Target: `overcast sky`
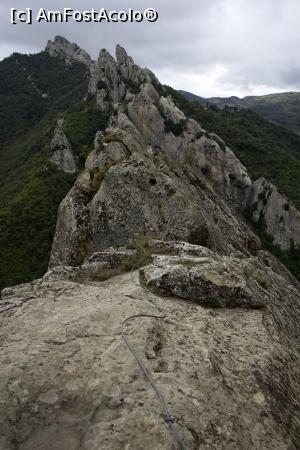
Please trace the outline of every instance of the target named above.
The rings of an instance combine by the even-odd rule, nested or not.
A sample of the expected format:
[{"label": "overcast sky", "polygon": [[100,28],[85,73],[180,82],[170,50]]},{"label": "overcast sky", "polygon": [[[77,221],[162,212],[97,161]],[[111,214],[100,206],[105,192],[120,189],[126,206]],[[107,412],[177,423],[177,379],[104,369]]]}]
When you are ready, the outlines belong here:
[{"label": "overcast sky", "polygon": [[[123,45],[139,65],[150,67],[161,81],[178,89],[184,89],[205,97],[235,95],[239,96],[268,94],[273,92],[300,91],[300,0],[106,0],[1,0],[0,11],[0,60],[14,52],[31,53],[39,51],[45,47],[47,40],[59,34],[78,44],[96,58],[101,48],[108,48],[112,53],[117,42]],[[111,10],[123,10],[130,7],[141,11],[151,6],[158,11],[159,19],[154,23],[130,24],[93,24],[89,23],[49,24],[42,23],[10,25],[10,9],[13,7],[20,9],[26,7],[37,9],[60,10],[64,7],[70,7],[74,9],[85,9],[106,7]]]}]

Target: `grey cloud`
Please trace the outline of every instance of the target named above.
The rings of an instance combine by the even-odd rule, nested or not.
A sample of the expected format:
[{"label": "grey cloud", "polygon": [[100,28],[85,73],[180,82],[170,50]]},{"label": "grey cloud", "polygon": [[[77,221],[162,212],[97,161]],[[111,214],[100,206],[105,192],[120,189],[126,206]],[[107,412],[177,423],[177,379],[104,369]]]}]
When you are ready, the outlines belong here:
[{"label": "grey cloud", "polygon": [[[11,7],[37,7],[35,0],[1,0],[0,13],[0,57],[4,57],[14,51],[32,52],[41,50],[54,35],[60,34],[77,43],[96,59],[100,48],[104,47],[113,52],[116,43],[121,43],[140,65],[149,67],[168,84],[206,96],[214,95],[259,94],[273,91],[300,90],[300,62],[297,56],[300,43],[300,35],[298,31],[300,20],[300,4],[298,0],[288,0],[284,2],[277,0],[188,0],[184,1],[164,0],[119,0],[111,1],[75,0],[71,1],[73,9],[84,9],[104,7],[111,9],[125,9],[129,7],[142,10],[148,7],[155,7],[159,14],[159,21],[151,24],[40,24],[12,26],[9,22],[9,12]],[[47,9],[56,10],[68,5],[61,0],[40,0],[38,6]]]}]

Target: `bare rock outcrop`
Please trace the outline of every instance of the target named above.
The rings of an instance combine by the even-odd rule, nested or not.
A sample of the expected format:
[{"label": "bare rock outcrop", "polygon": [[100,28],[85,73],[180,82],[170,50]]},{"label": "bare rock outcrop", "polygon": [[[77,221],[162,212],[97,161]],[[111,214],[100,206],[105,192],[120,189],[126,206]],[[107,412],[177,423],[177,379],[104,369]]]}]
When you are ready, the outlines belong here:
[{"label": "bare rock outcrop", "polygon": [[[147,68],[140,68],[119,44],[116,49],[116,59],[105,49],[101,50],[98,60],[94,61],[81,49],[64,38],[56,37],[52,43],[50,40],[46,49],[51,56],[63,58],[69,63],[76,61],[84,63],[89,69],[90,75],[88,94],[95,97],[99,110],[111,116],[109,134],[118,134],[120,129],[133,135],[126,138],[128,142],[139,141],[134,144],[135,152],[142,155],[147,147],[148,156],[155,162],[157,172],[166,166],[183,182],[183,175],[186,183],[201,186],[206,191],[205,195],[215,195],[214,202],[218,203],[216,196],[230,208],[232,215],[239,217],[245,208],[252,209],[252,218],[255,223],[263,213],[266,224],[266,231],[274,237],[274,242],[284,250],[289,249],[292,241],[298,247],[300,239],[299,224],[299,212],[278,193],[276,187],[268,189],[274,194],[262,201],[263,181],[257,180],[253,185],[245,168],[219,136],[205,131],[196,121],[186,118],[184,114],[164,92],[163,88],[153,73]],[[64,233],[70,231],[70,235],[80,234],[79,238],[75,236],[75,247],[78,239],[82,242],[79,257],[76,249],[65,248],[67,256],[62,261],[58,256],[55,242],[50,265],[81,263],[86,256],[86,248],[91,246],[86,237],[90,234],[85,223],[90,220],[90,207],[86,208],[86,203],[90,203],[95,194],[91,194],[90,189],[82,188],[80,179],[73,189],[85,204],[80,226],[75,222],[80,215],[71,193],[63,202],[60,209],[55,240],[60,242],[59,246],[67,244],[60,240]],[[168,234],[155,231],[153,237],[170,238]],[[104,165],[100,170],[105,178],[110,169]],[[99,172],[98,162],[93,169],[89,160],[89,171]],[[64,155],[57,154],[57,165],[64,159]],[[248,229],[244,240],[249,242],[248,235],[252,233]],[[128,155],[134,153],[129,149],[126,156],[128,165]],[[100,213],[99,228],[103,231],[100,224],[103,218]],[[99,246],[99,250],[105,248],[106,242]],[[187,238],[184,231],[179,238]],[[92,251],[97,251],[97,245],[92,246]],[[98,220],[93,211],[93,221]],[[203,220],[198,223],[201,229],[203,224]],[[189,232],[194,233],[194,224]],[[125,239],[121,239],[120,245],[125,243]],[[139,228],[148,229],[145,224]],[[73,216],[68,227],[67,221]],[[209,211],[211,218],[215,212]],[[238,237],[237,248],[241,243]],[[198,205],[204,200],[199,198]],[[93,185],[95,190],[95,179]]]},{"label": "bare rock outcrop", "polygon": [[124,48],[117,44],[116,53],[116,60],[112,57],[108,51],[104,49],[101,50],[98,60],[91,65],[90,70],[91,73],[89,87],[89,94],[96,96],[96,101],[101,111],[107,112],[112,105],[116,105],[124,100],[128,100],[134,96],[132,91],[139,90],[140,84],[158,80],[149,69],[141,69],[135,64],[132,58],[128,56]]},{"label": "bare rock outcrop", "polygon": [[[298,247],[300,242],[299,223],[299,212],[291,205],[277,192],[277,188],[263,179],[258,180],[252,185],[246,170],[231,151],[217,135],[205,132],[198,123],[192,120],[187,120],[184,114],[176,107],[171,99],[158,93],[155,87],[160,85],[154,74],[147,68],[142,69],[136,65],[123,47],[117,44],[115,60],[105,49],[101,50],[98,60],[94,62],[87,53],[75,44],[60,36],[56,36],[54,40],[48,42],[46,49],[50,56],[62,58],[69,64],[76,61],[85,64],[90,70],[89,94],[95,96],[98,107],[103,112],[108,113],[122,109],[123,113],[126,104],[126,114],[135,127],[143,136],[147,144],[164,151],[169,160],[177,163],[184,159],[188,161],[197,172],[200,168],[205,174],[207,179],[217,181],[219,192],[229,200],[230,204],[241,209],[254,206],[253,219],[256,223],[262,212],[265,216],[267,232],[274,237],[274,242],[284,250],[289,249],[291,245],[291,239]],[[265,189],[274,194],[267,199],[259,198]],[[201,136],[201,150],[199,153],[199,141],[194,146],[195,136]],[[248,204],[245,195],[241,190],[248,188]],[[189,139],[184,130],[191,134]]]},{"label": "bare rock outcrop", "polygon": [[46,48],[46,52],[48,52],[51,57],[55,57],[60,58],[65,60],[66,64],[70,65],[75,62],[78,62],[88,66],[92,63],[92,60],[88,53],[82,49],[75,43],[71,43],[65,38],[61,36],[56,36],[53,41],[49,40]]},{"label": "bare rock outcrop", "polygon": [[101,111],[115,110],[110,119],[110,126],[102,133],[97,133],[94,151],[88,156],[84,170],[60,207],[49,267],[80,264],[88,259],[91,254],[113,245],[125,245],[136,235],[148,235],[153,238],[185,240],[194,244],[205,245],[224,253],[238,252],[255,253],[259,246],[259,241],[239,218],[235,211],[244,207],[247,191],[252,184],[246,169],[218,136],[205,132],[197,122],[186,118],[184,114],[173,102],[171,98],[159,94],[156,88],[158,81],[148,69],[140,69],[119,45],[116,60],[105,50],[101,50],[99,59],[91,69],[90,94],[94,95]]},{"label": "bare rock outcrop", "polygon": [[[267,284],[266,279],[251,260],[247,260],[245,265],[241,259],[229,257],[218,257],[215,253],[208,257],[204,251],[204,255],[198,257],[185,255],[179,256],[156,256],[151,264],[142,270],[142,276],[145,284],[150,289],[163,295],[175,296],[213,307],[229,307],[260,308],[265,307],[267,302],[266,297]],[[262,288],[260,290],[257,284]]]},{"label": "bare rock outcrop", "polygon": [[274,243],[278,245],[283,249],[288,249],[291,245],[291,240],[299,249],[300,245],[300,214],[293,205],[291,205],[285,197],[279,193],[277,187],[263,178],[260,178],[253,183],[251,194],[248,204],[252,215],[252,220],[256,223],[262,220],[266,232],[270,235],[274,237]]},{"label": "bare rock outcrop", "polygon": [[[58,268],[31,284],[4,290],[1,302],[14,304],[13,308],[0,314],[0,390],[0,448],[15,450],[78,450],[171,449],[172,441],[156,396],[149,387],[136,362],[120,337],[121,323],[126,317],[141,313],[156,314],[152,302],[158,305],[166,316],[165,321],[139,317],[128,324],[126,334],[151,373],[166,400],[182,439],[189,450],[254,450],[297,450],[299,441],[299,332],[300,296],[296,286],[254,257],[222,257],[209,249],[181,242],[155,242],[149,244],[153,262],[141,269],[141,281],[152,290],[155,284],[155,296],[137,285],[138,273],[121,273],[103,282],[92,281],[87,269],[77,268],[86,274],[80,282],[65,278],[69,268]],[[122,259],[126,250],[110,250],[91,257],[90,264],[114,265]],[[246,303],[234,302],[233,289],[251,294]],[[204,279],[215,289],[213,295],[223,300],[212,303],[212,288],[203,289]],[[196,291],[185,293],[187,272]],[[264,308],[253,309],[253,298],[263,301]],[[176,266],[183,269],[174,276]]]},{"label": "bare rock outcrop", "polygon": [[73,154],[71,145],[67,137],[64,132],[64,119],[59,119],[56,127],[54,131],[54,135],[51,142],[51,150],[50,163],[56,166],[60,170],[66,173],[75,173],[77,169],[76,164],[75,158]]},{"label": "bare rock outcrop", "polygon": [[233,213],[223,200],[214,192],[201,171],[196,172],[183,162],[174,167],[164,154],[156,151],[153,147],[146,144],[143,137],[129,120],[121,113],[116,120],[123,124],[123,129],[115,126],[96,136],[95,149],[87,158],[85,169],[80,175],[69,193],[60,206],[50,262],[50,266],[61,265],[75,265],[87,260],[93,253],[115,245],[120,246],[125,245],[134,237],[146,235],[156,238],[185,240],[194,244],[205,245],[224,253],[239,252],[255,252],[259,247],[259,242],[247,227]]}]

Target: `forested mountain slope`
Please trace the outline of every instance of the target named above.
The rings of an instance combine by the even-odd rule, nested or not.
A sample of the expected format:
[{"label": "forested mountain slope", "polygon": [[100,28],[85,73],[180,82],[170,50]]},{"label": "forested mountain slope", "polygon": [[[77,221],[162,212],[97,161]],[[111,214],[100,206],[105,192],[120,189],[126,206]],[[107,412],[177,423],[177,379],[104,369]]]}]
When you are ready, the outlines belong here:
[{"label": "forested mountain slope", "polygon": [[87,69],[83,64],[77,63],[66,65],[64,61],[50,56],[45,52],[34,55],[23,55],[15,54],[0,63],[0,241],[0,287],[30,280],[46,272],[54,231],[58,205],[75,180],[75,176],[66,174],[49,165],[50,144],[58,116],[64,116],[68,135],[79,160],[79,166],[83,164],[88,147],[92,146],[95,133],[103,124],[103,118],[89,102],[83,101],[87,91],[88,80]]}]

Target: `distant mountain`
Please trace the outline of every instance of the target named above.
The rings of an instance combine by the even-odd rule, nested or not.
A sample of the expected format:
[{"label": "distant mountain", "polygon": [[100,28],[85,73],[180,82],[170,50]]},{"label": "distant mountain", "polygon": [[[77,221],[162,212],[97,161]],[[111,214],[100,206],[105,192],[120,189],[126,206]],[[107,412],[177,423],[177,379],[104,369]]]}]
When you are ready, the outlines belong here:
[{"label": "distant mountain", "polygon": [[243,109],[249,109],[259,114],[269,121],[282,126],[299,134],[300,134],[300,92],[291,92],[274,94],[259,96],[248,96],[241,99],[237,97],[233,96],[226,98],[217,97],[207,98],[207,99],[185,91],[178,91],[190,101],[198,101],[202,106],[206,106],[207,104],[214,105],[221,109],[228,107]]}]

